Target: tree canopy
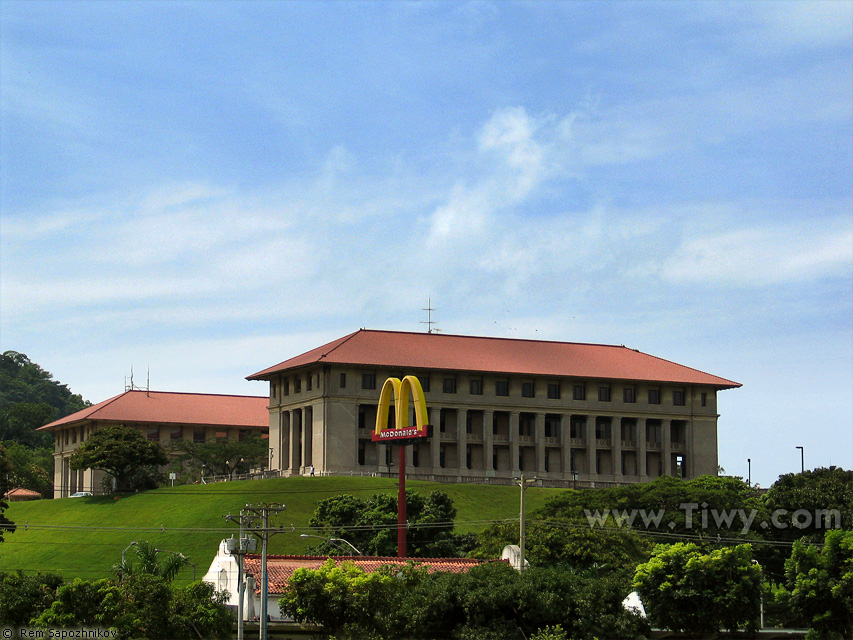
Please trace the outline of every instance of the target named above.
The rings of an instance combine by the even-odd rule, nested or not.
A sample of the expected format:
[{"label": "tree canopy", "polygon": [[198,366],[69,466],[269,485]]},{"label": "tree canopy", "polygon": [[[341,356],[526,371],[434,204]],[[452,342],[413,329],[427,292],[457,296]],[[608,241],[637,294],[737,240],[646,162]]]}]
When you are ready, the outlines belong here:
[{"label": "tree canopy", "polygon": [[70,457],[69,464],[72,469],[99,469],[107,472],[115,479],[117,491],[145,488],[150,483],[152,470],[167,463],[168,458],[164,450],[156,443],[148,441],[138,430],[121,425],[104,428],[91,434],[83,444],[78,447]]},{"label": "tree canopy", "polygon": [[10,487],[8,483],[8,479],[11,474],[12,468],[5,447],[0,443],[0,542],[4,542],[4,533],[9,532],[13,532],[15,528],[14,522],[3,514],[8,507],[5,496]]},{"label": "tree canopy", "polygon": [[180,440],[175,444],[175,448],[183,453],[183,458],[189,461],[198,468],[204,466],[213,474],[225,476],[239,470],[240,465],[246,469],[268,460],[268,451],[267,442],[253,434],[242,440],[233,440],[226,438],[219,438],[203,443],[196,443],[190,440]]}]

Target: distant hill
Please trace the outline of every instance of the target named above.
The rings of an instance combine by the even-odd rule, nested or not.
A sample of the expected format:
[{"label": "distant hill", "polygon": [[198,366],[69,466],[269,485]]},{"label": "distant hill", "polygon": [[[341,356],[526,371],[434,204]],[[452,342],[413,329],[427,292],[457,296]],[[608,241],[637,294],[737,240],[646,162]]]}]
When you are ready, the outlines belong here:
[{"label": "distant hill", "polygon": [[66,385],[54,380],[52,374],[29,360],[26,355],[13,351],[6,351],[0,357],[0,441],[9,440],[32,448],[51,446],[53,438],[52,434],[36,432],[37,428],[91,405],[79,395],[71,392]]}]

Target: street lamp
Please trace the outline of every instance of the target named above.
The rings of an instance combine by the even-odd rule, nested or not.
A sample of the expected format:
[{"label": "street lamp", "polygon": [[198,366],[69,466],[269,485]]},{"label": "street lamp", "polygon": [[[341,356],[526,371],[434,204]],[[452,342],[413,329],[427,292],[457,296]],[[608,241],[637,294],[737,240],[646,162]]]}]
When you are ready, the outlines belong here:
[{"label": "street lamp", "polygon": [[136,546],[138,544],[136,541],[132,541],[122,552],[122,565],[125,565],[126,559],[126,551],[132,547],[132,546]]},{"label": "street lamp", "polygon": [[795,448],[800,450],[801,456],[801,473],[804,473],[804,447],[802,446],[796,446]]},{"label": "street lamp", "polygon": [[156,553],[163,552],[170,553],[176,556],[180,559],[184,561],[192,567],[193,571],[193,582],[197,581],[196,580],[196,565],[190,561],[183,553],[167,550],[163,549],[155,548]]},{"label": "street lamp", "polygon": [[[362,556],[362,552],[357,549],[356,547],[346,540],[341,538],[327,538],[322,536],[306,534],[301,534],[300,537],[303,538],[316,538],[324,540],[333,544],[336,542],[340,542],[344,543],[350,547],[357,555]],[[352,556],[352,552],[349,552],[349,555]],[[333,545],[340,547],[339,545]]]},{"label": "street lamp", "polygon": [[751,459],[749,458],[747,459],[748,465],[748,485],[751,486]]}]

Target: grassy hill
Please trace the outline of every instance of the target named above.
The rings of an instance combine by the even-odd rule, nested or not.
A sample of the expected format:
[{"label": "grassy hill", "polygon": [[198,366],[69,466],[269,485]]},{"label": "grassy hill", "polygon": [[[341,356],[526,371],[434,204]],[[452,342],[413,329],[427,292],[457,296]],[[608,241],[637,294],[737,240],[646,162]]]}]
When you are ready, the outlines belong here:
[{"label": "grassy hill", "polygon": [[[318,500],[348,492],[363,497],[378,493],[396,494],[396,481],[392,479],[357,477],[290,478],[198,485],[185,485],[145,492],[115,499],[111,496],[12,503],[6,514],[19,526],[0,546],[0,571],[23,570],[28,573],[46,571],[59,572],[67,580],[105,578],[131,541],[149,541],[159,548],[184,553],[197,567],[198,579],[205,573],[216,552],[219,541],[237,531],[237,527],[224,519],[225,514],[237,515],[244,505],[277,502],[286,505],[287,510],[275,519],[275,525],[284,524],[285,531],[271,537],[270,553],[295,554],[306,552],[312,541],[300,538],[300,534],[309,532],[307,525]],[[406,486],[424,494],[439,489],[451,496],[457,509],[457,531],[480,531],[490,520],[518,518],[519,492],[518,487],[417,482],[409,481]],[[531,488],[526,493],[527,510],[532,512],[559,490]],[[178,580],[191,580],[191,568],[186,568]]]}]

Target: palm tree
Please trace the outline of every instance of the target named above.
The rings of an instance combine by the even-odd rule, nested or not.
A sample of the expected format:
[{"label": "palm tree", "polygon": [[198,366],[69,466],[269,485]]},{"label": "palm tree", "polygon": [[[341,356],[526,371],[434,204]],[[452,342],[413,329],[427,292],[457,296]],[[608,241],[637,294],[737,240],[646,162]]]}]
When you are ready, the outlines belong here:
[{"label": "palm tree", "polygon": [[119,581],[123,581],[132,575],[143,574],[158,576],[169,582],[173,580],[182,568],[191,564],[186,556],[181,553],[170,553],[161,559],[158,554],[161,553],[154,544],[145,541],[134,544],[138,564],[134,565],[130,559],[124,559],[111,568],[116,575]]}]

